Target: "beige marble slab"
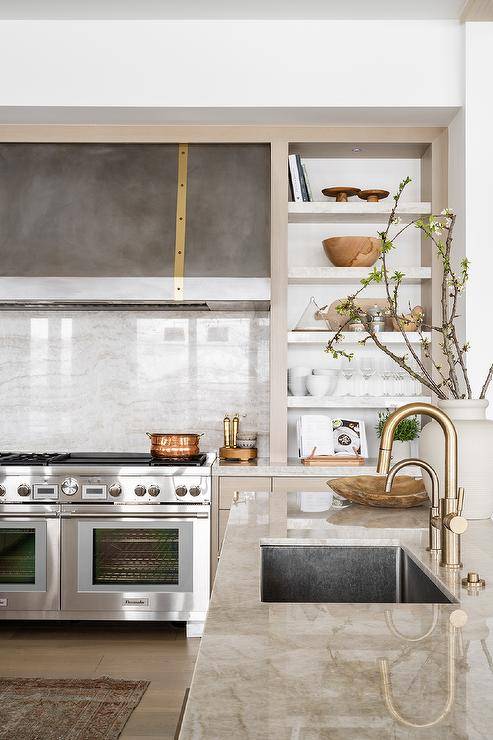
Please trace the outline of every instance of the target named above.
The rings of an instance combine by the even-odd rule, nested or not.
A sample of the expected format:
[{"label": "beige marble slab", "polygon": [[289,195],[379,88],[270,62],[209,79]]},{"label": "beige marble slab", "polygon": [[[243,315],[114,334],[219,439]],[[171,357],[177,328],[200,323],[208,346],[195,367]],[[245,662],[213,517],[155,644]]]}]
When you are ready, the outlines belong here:
[{"label": "beige marble slab", "polygon": [[[462,540],[465,569],[478,569],[488,584],[485,591],[474,597],[460,587],[461,573],[444,571],[426,550],[426,508],[398,512],[372,511],[356,506],[332,515],[305,514],[305,528],[300,514],[297,527],[294,499],[273,498],[264,493],[246,493],[233,505],[180,738],[184,740],[239,738],[262,740],[293,740],[392,738],[491,738],[493,733],[493,638],[490,632],[493,621],[493,523],[472,521]],[[305,532],[320,541],[351,539],[378,542],[402,542],[437,580],[460,599],[460,604],[441,605],[423,604],[285,604],[261,603],[259,593],[259,540],[286,537],[306,543]],[[459,608],[467,613],[467,623],[460,629],[452,626],[450,617]],[[381,672],[382,659],[389,668],[390,684],[387,702]]]}]

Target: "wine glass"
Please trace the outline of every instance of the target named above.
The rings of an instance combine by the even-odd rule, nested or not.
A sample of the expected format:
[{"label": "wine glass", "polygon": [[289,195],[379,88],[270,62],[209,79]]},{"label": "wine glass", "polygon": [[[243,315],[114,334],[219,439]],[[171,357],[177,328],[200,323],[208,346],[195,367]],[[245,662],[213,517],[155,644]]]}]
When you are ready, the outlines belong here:
[{"label": "wine glass", "polygon": [[363,385],[363,391],[362,395],[366,397],[371,395],[370,390],[370,380],[375,373],[375,359],[371,356],[363,356],[359,362],[359,370],[365,381]]},{"label": "wine glass", "polygon": [[394,361],[390,357],[386,356],[382,358],[381,365],[381,375],[383,382],[383,388],[384,386],[383,394],[385,397],[393,395],[392,390],[393,390],[392,377],[394,366]]},{"label": "wine glass", "polygon": [[341,368],[342,374],[346,382],[346,389],[344,395],[349,396],[353,395],[352,390],[352,380],[355,372],[354,367],[351,360],[346,357],[342,357],[342,363]]}]

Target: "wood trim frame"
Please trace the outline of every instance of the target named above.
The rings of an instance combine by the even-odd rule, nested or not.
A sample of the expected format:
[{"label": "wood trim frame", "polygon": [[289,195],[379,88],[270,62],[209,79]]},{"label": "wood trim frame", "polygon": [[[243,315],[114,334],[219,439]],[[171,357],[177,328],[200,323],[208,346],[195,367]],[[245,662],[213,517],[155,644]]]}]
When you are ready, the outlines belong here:
[{"label": "wood trim frame", "polygon": [[[210,125],[201,125],[59,124],[0,124],[0,142],[114,143],[268,143],[271,148],[271,335],[270,368],[270,463],[283,464],[287,458],[287,413],[286,392],[287,348],[287,306],[288,234],[287,194],[288,190],[287,157],[290,143],[389,143],[400,144],[419,143],[427,146],[430,154],[429,171],[433,209],[442,209],[447,197],[447,127],[322,126]],[[432,294],[429,300],[435,311],[436,299]]]}]

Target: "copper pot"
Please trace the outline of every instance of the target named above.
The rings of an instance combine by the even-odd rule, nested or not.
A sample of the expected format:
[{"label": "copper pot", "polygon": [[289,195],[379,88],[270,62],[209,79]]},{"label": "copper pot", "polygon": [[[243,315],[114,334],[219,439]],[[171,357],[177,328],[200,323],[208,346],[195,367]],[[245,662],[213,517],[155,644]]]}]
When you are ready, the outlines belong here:
[{"label": "copper pot", "polygon": [[198,455],[200,451],[199,448],[199,440],[202,434],[181,434],[159,433],[153,433],[145,432],[151,441],[151,456],[158,458],[186,458]]}]

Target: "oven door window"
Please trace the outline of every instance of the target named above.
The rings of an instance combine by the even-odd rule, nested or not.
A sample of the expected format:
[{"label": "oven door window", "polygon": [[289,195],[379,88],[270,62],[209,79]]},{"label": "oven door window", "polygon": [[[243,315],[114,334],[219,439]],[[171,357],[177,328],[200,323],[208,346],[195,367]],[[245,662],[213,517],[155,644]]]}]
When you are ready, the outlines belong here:
[{"label": "oven door window", "polygon": [[1,521],[0,526],[0,591],[46,591],[46,524],[42,522],[29,523],[10,521]]},{"label": "oven door window", "polygon": [[126,522],[121,520],[117,522],[78,522],[79,589],[83,591],[114,591],[118,592],[139,591],[193,591],[193,522]]},{"label": "oven door window", "polygon": [[117,528],[107,529],[93,528],[93,585],[179,585],[179,528],[153,529],[141,527],[129,529]]}]

